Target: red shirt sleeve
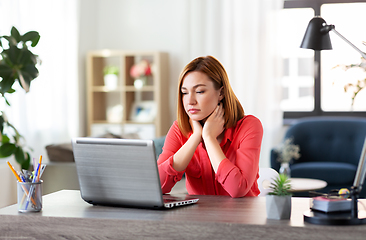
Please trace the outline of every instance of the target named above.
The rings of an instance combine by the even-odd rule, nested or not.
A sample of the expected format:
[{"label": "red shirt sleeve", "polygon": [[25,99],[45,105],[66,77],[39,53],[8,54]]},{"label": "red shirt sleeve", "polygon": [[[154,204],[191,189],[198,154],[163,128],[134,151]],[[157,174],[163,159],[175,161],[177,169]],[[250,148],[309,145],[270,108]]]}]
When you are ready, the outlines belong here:
[{"label": "red shirt sleeve", "polygon": [[173,157],[176,152],[182,147],[184,143],[187,139],[183,136],[179,129],[177,122],[175,121],[168,132],[164,144],[163,151],[160,155],[158,161],[158,167],[161,185],[163,194],[169,193],[175,184],[182,179],[184,171],[180,172],[176,171],[173,167]]},{"label": "red shirt sleeve", "polygon": [[238,128],[236,128],[235,135],[231,144],[234,144],[236,151],[233,155],[232,159],[228,158],[224,159],[220,164],[216,175],[216,179],[222,186],[232,197],[256,196],[260,193],[256,182],[258,178],[260,152],[263,133],[263,128],[261,122],[253,116],[247,116],[245,120],[241,122],[242,125]]}]

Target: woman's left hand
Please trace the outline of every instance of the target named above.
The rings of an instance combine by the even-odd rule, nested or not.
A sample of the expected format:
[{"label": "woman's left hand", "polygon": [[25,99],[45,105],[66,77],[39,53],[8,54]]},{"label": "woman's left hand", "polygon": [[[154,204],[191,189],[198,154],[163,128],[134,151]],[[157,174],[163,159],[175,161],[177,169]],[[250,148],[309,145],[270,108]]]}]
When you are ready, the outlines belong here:
[{"label": "woman's left hand", "polygon": [[224,122],[225,124],[224,113],[223,105],[221,102],[215,109],[211,115],[209,116],[204,125],[202,132],[202,138],[204,139],[209,137],[216,138],[224,131]]}]

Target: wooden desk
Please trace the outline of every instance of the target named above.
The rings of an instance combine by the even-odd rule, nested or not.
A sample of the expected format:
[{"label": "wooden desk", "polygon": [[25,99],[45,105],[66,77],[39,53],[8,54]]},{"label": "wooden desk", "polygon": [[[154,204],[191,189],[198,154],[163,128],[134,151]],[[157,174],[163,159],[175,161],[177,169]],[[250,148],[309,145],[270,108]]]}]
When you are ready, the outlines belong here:
[{"label": "wooden desk", "polygon": [[359,239],[364,239],[366,235],[366,225],[356,226],[326,226],[303,223],[303,213],[309,209],[309,198],[292,198],[292,214],[290,220],[270,220],[266,219],[265,197],[232,198],[223,196],[199,196],[200,200],[197,204],[166,210],[156,210],[125,208],[94,206],[87,204],[81,199],[79,191],[73,190],[63,190],[43,197],[43,211],[36,213],[18,213],[17,204],[0,209],[0,240],[3,236],[10,237],[16,236],[24,238],[31,236],[37,239],[87,239],[91,238],[100,239],[137,239],[141,238],[156,239],[251,239],[310,239],[314,238],[323,239],[330,236],[334,239]]}]

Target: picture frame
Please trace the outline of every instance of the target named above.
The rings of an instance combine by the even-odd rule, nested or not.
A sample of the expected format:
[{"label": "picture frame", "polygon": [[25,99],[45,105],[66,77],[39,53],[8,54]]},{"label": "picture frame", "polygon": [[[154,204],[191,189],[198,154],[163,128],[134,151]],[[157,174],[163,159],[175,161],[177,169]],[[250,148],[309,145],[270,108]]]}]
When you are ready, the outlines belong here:
[{"label": "picture frame", "polygon": [[153,101],[140,101],[138,102],[134,102],[132,105],[130,116],[132,121],[141,122],[153,122],[155,119],[157,112],[156,103]]}]

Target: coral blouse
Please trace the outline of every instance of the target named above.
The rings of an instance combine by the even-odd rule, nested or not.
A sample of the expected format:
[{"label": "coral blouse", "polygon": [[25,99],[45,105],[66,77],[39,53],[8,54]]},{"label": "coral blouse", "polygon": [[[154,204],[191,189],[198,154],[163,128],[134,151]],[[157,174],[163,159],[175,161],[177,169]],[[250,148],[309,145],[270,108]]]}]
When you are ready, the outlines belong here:
[{"label": "coral blouse", "polygon": [[192,158],[185,171],[177,172],[173,167],[173,155],[181,148],[191,135],[191,132],[187,138],[181,133],[176,120],[172,125],[166,137],[163,151],[158,160],[158,166],[161,184],[163,193],[168,193],[177,182],[181,180],[184,173],[186,173],[186,187],[189,194],[194,195],[228,195],[232,197],[256,196],[260,193],[257,183],[259,167],[259,161],[260,151],[263,133],[263,128],[259,119],[251,115],[247,115],[237,122],[236,126],[226,130],[220,145],[226,158],[220,162],[216,175],[213,169],[207,152],[202,141],[198,146]]}]

